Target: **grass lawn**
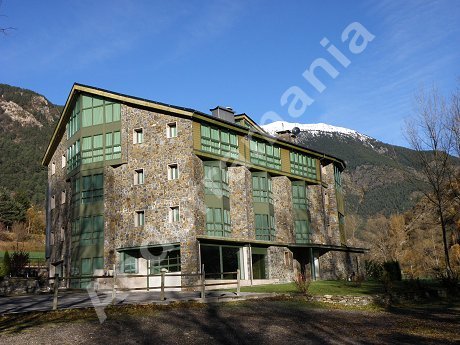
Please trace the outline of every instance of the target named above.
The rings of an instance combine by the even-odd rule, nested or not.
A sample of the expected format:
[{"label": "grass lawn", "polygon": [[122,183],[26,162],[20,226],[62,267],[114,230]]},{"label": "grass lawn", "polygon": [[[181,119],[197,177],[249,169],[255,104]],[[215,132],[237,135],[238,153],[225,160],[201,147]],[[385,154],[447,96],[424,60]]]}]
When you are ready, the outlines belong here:
[{"label": "grass lawn", "polygon": [[[30,251],[29,254],[29,258],[34,259],[44,259],[45,257],[45,252],[39,251]],[[3,259],[5,252],[6,251],[0,251],[0,259]],[[10,257],[13,252],[14,251],[9,251],[8,250]]]}]

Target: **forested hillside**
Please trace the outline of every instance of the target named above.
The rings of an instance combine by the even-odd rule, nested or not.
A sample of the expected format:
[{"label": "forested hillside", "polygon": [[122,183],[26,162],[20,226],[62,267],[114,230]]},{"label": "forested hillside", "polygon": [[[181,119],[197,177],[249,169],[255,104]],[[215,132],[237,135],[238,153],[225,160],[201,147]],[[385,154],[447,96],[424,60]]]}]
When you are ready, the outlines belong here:
[{"label": "forested hillside", "polygon": [[345,160],[347,167],[344,173],[344,181],[346,196],[346,205],[348,213],[357,214],[363,217],[368,217],[378,214],[388,215],[403,212],[414,206],[421,195],[420,190],[426,186],[416,178],[418,174],[417,160],[414,151],[407,148],[386,144],[368,137],[364,139],[338,133],[313,133],[306,131],[302,131],[299,136],[300,143],[313,149],[330,154]]},{"label": "forested hillside", "polygon": [[46,179],[47,175],[46,168],[41,166],[41,161],[55,125],[60,113],[61,107],[54,105],[44,97],[32,91],[3,84],[0,85],[0,187],[10,192],[25,194],[32,203],[43,205],[45,197]]}]

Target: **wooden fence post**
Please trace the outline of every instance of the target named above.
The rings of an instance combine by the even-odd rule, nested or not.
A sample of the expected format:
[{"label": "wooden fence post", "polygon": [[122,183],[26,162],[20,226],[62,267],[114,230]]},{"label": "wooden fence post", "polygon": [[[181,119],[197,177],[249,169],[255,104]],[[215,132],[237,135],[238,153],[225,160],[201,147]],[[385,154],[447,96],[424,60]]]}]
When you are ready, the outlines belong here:
[{"label": "wooden fence post", "polygon": [[58,306],[58,294],[59,278],[59,274],[57,273],[55,273],[54,282],[54,288],[53,305],[53,310],[57,310]]},{"label": "wooden fence post", "polygon": [[115,304],[116,296],[116,266],[114,263],[113,268],[113,277],[112,294],[112,305]]},{"label": "wooden fence post", "polygon": [[201,298],[204,302],[205,298],[205,270],[204,265],[202,265],[201,272]]},{"label": "wooden fence post", "polygon": [[240,294],[240,271],[241,270],[237,269],[237,296],[241,295]]},{"label": "wooden fence post", "polygon": [[161,285],[160,300],[165,300],[165,289],[164,291],[165,285],[165,273],[162,269],[161,272]]}]

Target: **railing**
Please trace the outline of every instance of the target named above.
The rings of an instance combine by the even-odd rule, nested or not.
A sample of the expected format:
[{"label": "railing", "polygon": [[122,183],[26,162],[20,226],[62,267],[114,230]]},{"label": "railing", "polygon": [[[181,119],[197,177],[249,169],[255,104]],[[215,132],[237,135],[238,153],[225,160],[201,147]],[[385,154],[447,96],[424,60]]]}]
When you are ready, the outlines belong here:
[{"label": "railing", "polygon": [[[50,277],[49,280],[54,282],[53,291],[54,295],[53,300],[53,310],[58,310],[58,290],[61,281],[69,281],[69,287],[72,280],[85,280],[94,281],[98,279],[112,279],[112,304],[115,303],[117,291],[133,291],[144,290],[148,291],[153,290],[160,290],[160,300],[163,301],[166,299],[165,294],[165,289],[182,288],[200,288],[200,300],[205,300],[206,287],[212,286],[233,285],[237,284],[237,297],[240,293],[240,270],[233,272],[221,272],[206,274],[203,265],[200,273],[169,273],[166,275],[167,271],[163,271],[159,274],[149,274],[145,275],[127,274],[117,275],[114,267],[114,274],[110,276],[105,275],[99,276],[83,276],[61,277],[60,278],[57,272],[54,277]],[[144,278],[147,277],[147,287],[125,288],[121,288],[117,286],[117,279],[122,278]],[[165,285],[165,277],[199,277],[199,283],[192,285]],[[206,283],[206,275],[231,275],[229,274],[236,275],[236,281],[234,280],[226,282]],[[150,277],[160,277],[160,286],[150,286],[149,281]]]}]

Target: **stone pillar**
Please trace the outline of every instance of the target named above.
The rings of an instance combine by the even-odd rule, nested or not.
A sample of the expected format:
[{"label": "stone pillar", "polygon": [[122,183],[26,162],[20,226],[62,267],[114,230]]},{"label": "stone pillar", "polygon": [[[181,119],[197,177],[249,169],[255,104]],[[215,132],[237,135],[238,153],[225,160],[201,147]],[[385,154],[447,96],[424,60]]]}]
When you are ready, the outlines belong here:
[{"label": "stone pillar", "polygon": [[252,179],[251,172],[244,166],[228,167],[230,198],[231,238],[251,239],[255,239],[255,223],[253,206],[252,185]]},{"label": "stone pillar", "polygon": [[328,187],[325,190],[326,198],[328,202],[326,205],[326,213],[328,222],[327,225],[327,230],[328,244],[341,245],[340,236],[336,195],[335,191],[334,168],[333,164],[330,164],[322,168],[322,172],[323,182],[327,183]]},{"label": "stone pillar", "polygon": [[272,177],[272,187],[274,206],[275,228],[275,241],[293,243],[295,242],[294,229],[294,217],[292,199],[292,189],[290,180],[284,176],[277,177]]}]

